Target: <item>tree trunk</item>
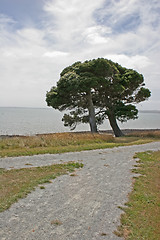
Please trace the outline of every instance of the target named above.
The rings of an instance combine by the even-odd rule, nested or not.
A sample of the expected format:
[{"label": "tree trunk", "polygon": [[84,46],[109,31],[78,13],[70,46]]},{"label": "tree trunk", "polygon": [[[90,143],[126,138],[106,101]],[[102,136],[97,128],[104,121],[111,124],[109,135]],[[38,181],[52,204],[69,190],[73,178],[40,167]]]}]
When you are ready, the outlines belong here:
[{"label": "tree trunk", "polygon": [[96,119],[95,114],[95,110],[92,99],[91,93],[90,91],[87,95],[88,105],[89,117],[89,121],[91,132],[94,133],[98,132],[97,129]]},{"label": "tree trunk", "polygon": [[115,137],[119,137],[124,136],[124,135],[120,129],[117,123],[116,118],[114,114],[114,112],[113,114],[112,112],[108,114],[108,118],[111,126],[113,130]]}]

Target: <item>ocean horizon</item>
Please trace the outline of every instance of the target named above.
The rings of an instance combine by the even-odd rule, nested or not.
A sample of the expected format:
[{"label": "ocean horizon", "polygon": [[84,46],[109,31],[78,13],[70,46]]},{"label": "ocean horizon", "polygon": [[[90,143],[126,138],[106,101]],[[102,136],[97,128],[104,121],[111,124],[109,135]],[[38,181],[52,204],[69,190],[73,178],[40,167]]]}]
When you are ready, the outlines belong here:
[{"label": "ocean horizon", "polygon": [[[68,132],[72,131],[68,127],[64,127],[62,119],[64,113],[61,112],[52,108],[44,108],[14,107],[0,107],[0,135],[31,135],[49,133],[53,133]],[[119,127],[123,130],[124,129],[160,129],[160,110],[144,110],[139,112],[138,116],[139,115],[138,119],[134,120],[129,120],[128,122],[122,123],[118,122]],[[79,124],[73,132],[78,131],[90,131],[89,124]],[[102,125],[98,126],[99,131],[111,130],[108,120],[106,120]]]}]

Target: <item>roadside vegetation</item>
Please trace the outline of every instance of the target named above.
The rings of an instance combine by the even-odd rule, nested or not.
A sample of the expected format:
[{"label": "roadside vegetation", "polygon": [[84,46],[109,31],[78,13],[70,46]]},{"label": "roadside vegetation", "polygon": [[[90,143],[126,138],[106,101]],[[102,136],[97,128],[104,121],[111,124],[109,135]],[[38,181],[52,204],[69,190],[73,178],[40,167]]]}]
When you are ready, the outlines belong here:
[{"label": "roadside vegetation", "polygon": [[4,137],[0,139],[0,157],[9,157],[18,156],[33,155],[50,153],[51,154],[55,153],[72,152],[86,150],[98,149],[109,148],[120,146],[126,146],[136,144],[141,144],[153,141],[160,139],[160,131],[148,132],[139,132],[130,134],[123,137],[115,138],[112,134],[102,133],[98,134],[98,133],[93,134],[91,133],[64,133],[46,134],[42,134],[34,136],[22,136],[8,137]]},{"label": "roadside vegetation", "polygon": [[19,198],[23,198],[27,196],[27,194],[31,192],[33,190],[39,185],[39,186],[41,190],[45,189],[44,183],[49,183],[53,182],[51,180],[56,178],[58,176],[69,173],[70,172],[74,172],[75,168],[78,168],[83,167],[83,163],[78,163],[70,162],[66,164],[57,164],[49,166],[39,167],[26,168],[20,169],[14,169],[10,170],[0,169],[0,212],[1,212],[9,208],[13,203],[18,201]]},{"label": "roadside vegetation", "polygon": [[137,239],[150,240],[148,239],[156,240],[160,239],[160,180],[160,151],[156,152],[137,153],[135,157],[139,159],[137,162],[136,168],[132,171],[141,175],[136,178],[134,183],[133,190],[129,196],[129,200],[126,205],[127,207],[122,209],[125,211],[125,214],[122,214],[121,221],[121,225],[116,233],[117,235],[123,237],[127,240],[133,240]]}]

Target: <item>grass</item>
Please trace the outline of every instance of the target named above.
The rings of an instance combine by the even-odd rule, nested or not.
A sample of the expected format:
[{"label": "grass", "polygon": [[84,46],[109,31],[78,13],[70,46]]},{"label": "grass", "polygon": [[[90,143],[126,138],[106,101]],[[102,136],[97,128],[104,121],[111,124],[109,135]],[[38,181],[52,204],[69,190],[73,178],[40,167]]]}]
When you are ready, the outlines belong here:
[{"label": "grass", "polygon": [[133,131],[132,133],[127,135],[128,136],[144,138],[149,138],[154,139],[157,140],[155,139],[160,139],[160,131],[156,130],[152,130],[152,131],[147,130],[145,131]]},{"label": "grass", "polygon": [[[120,146],[124,146],[136,144],[141,144],[153,141],[155,141],[154,135],[153,133],[152,137],[147,136],[143,136],[133,135],[119,138],[115,138],[110,134],[103,133],[103,134],[79,133],[57,133],[53,134],[45,134],[33,136],[8,137],[0,139],[0,157],[7,157],[31,155],[44,154],[48,153],[52,154],[56,153],[71,152],[86,150],[98,149],[109,148]],[[160,131],[156,136],[156,140],[160,138]]]},{"label": "grass", "polygon": [[128,240],[150,240],[148,239],[156,240],[160,239],[160,151],[156,152],[152,152],[138,153],[135,157],[139,158],[137,168],[133,171],[142,175],[137,178],[135,178],[135,182],[127,204],[127,208],[124,208],[125,214],[122,214],[121,219],[121,225],[116,233],[118,235],[123,237]]},{"label": "grass", "polygon": [[[9,208],[13,203],[18,201],[19,198],[23,198],[27,196],[28,192],[29,193],[36,188],[39,184],[50,183],[52,178],[53,179],[58,176],[63,174],[67,174],[69,172],[73,172],[75,168],[79,168],[83,166],[83,163],[78,163],[70,162],[66,164],[57,164],[49,166],[28,168],[9,170],[0,169],[0,212],[1,212]],[[40,185],[40,189],[45,189],[45,187]]]}]

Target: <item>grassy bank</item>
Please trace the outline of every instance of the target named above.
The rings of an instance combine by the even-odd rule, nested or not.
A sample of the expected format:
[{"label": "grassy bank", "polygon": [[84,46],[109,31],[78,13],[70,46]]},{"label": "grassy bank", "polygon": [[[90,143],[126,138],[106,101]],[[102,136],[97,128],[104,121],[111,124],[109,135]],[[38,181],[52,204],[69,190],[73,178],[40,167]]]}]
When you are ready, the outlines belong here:
[{"label": "grassy bank", "polygon": [[123,237],[128,240],[133,240],[137,239],[150,240],[148,239],[156,240],[160,239],[160,151],[156,152],[137,153],[135,157],[140,159],[138,162],[137,169],[133,171],[142,175],[135,179],[135,184],[134,182],[133,190],[129,197],[129,202],[126,204],[128,208],[124,208],[125,214],[122,215],[121,220],[122,225],[119,229],[118,235]]},{"label": "grassy bank", "polygon": [[141,135],[140,132],[134,134],[119,138],[115,138],[110,134],[105,133],[101,134],[81,133],[62,133],[48,134],[44,134],[33,136],[28,136],[6,137],[0,139],[0,157],[15,156],[34,155],[38,154],[55,153],[69,152],[87,150],[98,149],[109,148],[119,146],[125,146],[135,144],[142,144],[148,142],[155,141],[160,139],[160,131],[151,133],[147,132],[146,134]]},{"label": "grassy bank", "polygon": [[[7,209],[15,202],[20,198],[24,197],[33,190],[40,184],[48,183],[53,179],[60,175],[70,173],[68,172],[73,172],[75,168],[79,168],[83,166],[83,164],[81,163],[77,163],[69,162],[71,163],[63,164],[57,164],[49,166],[28,168],[9,170],[0,169],[0,212],[1,212]],[[41,185],[39,187],[43,190],[45,187]]]}]

